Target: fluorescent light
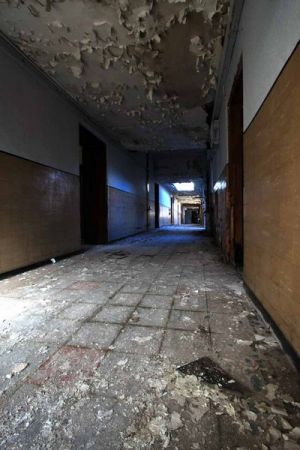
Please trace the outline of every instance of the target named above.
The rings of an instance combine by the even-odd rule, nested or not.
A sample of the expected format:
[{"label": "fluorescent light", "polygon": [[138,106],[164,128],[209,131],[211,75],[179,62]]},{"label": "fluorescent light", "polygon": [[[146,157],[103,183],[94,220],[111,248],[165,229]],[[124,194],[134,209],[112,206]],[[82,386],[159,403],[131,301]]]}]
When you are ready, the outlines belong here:
[{"label": "fluorescent light", "polygon": [[213,188],[215,192],[221,190],[225,190],[227,186],[227,184],[225,180],[221,181],[216,182]]},{"label": "fluorescent light", "polygon": [[173,183],[173,184],[177,190],[178,191],[194,191],[194,183],[192,182],[185,182],[181,183]]}]

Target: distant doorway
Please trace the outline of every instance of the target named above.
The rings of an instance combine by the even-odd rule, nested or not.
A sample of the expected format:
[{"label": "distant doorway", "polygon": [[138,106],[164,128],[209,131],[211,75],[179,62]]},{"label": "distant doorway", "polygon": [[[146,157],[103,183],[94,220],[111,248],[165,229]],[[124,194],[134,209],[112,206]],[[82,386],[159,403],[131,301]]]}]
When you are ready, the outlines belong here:
[{"label": "distant doorway", "polygon": [[155,183],[155,228],[159,228],[160,224],[159,215],[160,217],[160,212],[159,195],[159,184],[157,183]]},{"label": "distant doorway", "polygon": [[185,224],[195,224],[199,225],[200,223],[200,208],[199,206],[187,205],[182,205],[182,223]]},{"label": "distant doorway", "polygon": [[229,212],[229,229],[230,234],[229,238],[230,244],[230,260],[237,266],[243,266],[243,248],[244,244],[243,229],[243,192],[244,178],[243,174],[244,170],[243,165],[243,79],[242,64],[240,64],[232,89],[228,105],[228,137],[229,159],[228,172]]},{"label": "distant doorway", "polygon": [[106,144],[99,139],[85,128],[81,125],[79,129],[80,143],[82,150],[82,161],[80,169],[81,205],[81,236],[83,244],[102,244],[107,243],[107,185],[106,162]]}]

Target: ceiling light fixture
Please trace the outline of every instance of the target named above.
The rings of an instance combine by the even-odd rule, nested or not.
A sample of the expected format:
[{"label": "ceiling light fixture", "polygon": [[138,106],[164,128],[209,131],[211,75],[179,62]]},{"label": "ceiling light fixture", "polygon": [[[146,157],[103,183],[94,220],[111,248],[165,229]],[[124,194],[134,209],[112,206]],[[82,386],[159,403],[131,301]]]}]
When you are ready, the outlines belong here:
[{"label": "ceiling light fixture", "polygon": [[192,182],[184,182],[180,183],[173,183],[177,191],[194,191],[194,183]]}]

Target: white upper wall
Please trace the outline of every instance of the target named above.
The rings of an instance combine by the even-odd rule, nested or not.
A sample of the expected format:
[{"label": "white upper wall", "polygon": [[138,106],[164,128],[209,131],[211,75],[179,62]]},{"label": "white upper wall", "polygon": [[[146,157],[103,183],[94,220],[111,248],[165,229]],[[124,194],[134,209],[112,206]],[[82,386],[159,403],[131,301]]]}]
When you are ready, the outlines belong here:
[{"label": "white upper wall", "polygon": [[159,189],[159,203],[164,206],[170,208],[171,208],[171,196],[169,192],[162,186],[160,184]]},{"label": "white upper wall", "polygon": [[242,44],[244,71],[244,129],[246,129],[258,110],[295,47],[300,38],[300,0],[247,0],[242,17]]},{"label": "white upper wall", "polygon": [[107,181],[110,186],[129,192],[144,195],[146,190],[145,154],[131,155],[126,149],[120,148],[102,136],[101,130],[95,127],[64,96],[52,87],[29,66],[9,51],[5,45],[0,43],[0,150],[18,156],[70,173],[78,175],[80,170],[81,152],[79,141],[79,124],[83,125],[107,144]]},{"label": "white upper wall", "polygon": [[213,182],[215,183],[220,176],[228,160],[227,135],[227,106],[233,81],[237,72],[237,68],[242,56],[243,64],[244,92],[244,131],[248,127],[273,85],[298,42],[300,38],[300,0],[245,0],[237,38],[229,70],[225,82],[223,93],[222,105],[219,117],[220,129],[220,145],[213,160]]},{"label": "white upper wall", "polygon": [[131,193],[138,195],[146,195],[146,157],[144,153],[136,154],[132,154],[128,151],[124,149],[120,149],[115,146],[110,146],[109,150],[107,153],[107,184],[112,187]]},{"label": "white upper wall", "polygon": [[0,78],[0,150],[74,174],[79,174],[79,160],[80,156],[78,124],[78,114],[75,108],[55,90],[50,88],[43,80],[20,60],[15,58],[0,46],[0,59],[1,63]]}]

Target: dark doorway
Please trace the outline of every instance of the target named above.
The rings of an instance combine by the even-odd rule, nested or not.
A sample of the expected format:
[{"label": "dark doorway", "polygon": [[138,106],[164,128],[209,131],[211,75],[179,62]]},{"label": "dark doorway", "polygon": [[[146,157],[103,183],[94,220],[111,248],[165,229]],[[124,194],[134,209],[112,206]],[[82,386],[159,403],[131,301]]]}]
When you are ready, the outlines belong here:
[{"label": "dark doorway", "polygon": [[183,204],[182,207],[182,223],[185,224],[197,224],[197,226],[200,222],[200,207],[198,206],[187,205]]},{"label": "dark doorway", "polygon": [[243,266],[243,186],[244,182],[243,178],[243,80],[242,63],[240,63],[236,77],[234,81],[228,105],[228,136],[229,158],[228,185],[230,212],[229,216],[230,228],[230,258],[233,263],[238,266]]},{"label": "dark doorway", "polygon": [[155,228],[159,228],[160,224],[159,223],[160,210],[159,199],[159,184],[157,183],[155,183]]},{"label": "dark doorway", "polygon": [[82,163],[80,169],[81,203],[81,228],[82,242],[85,244],[102,244],[107,243],[107,188],[106,165],[106,145],[94,135],[81,125],[79,131],[80,143],[82,150]]}]

